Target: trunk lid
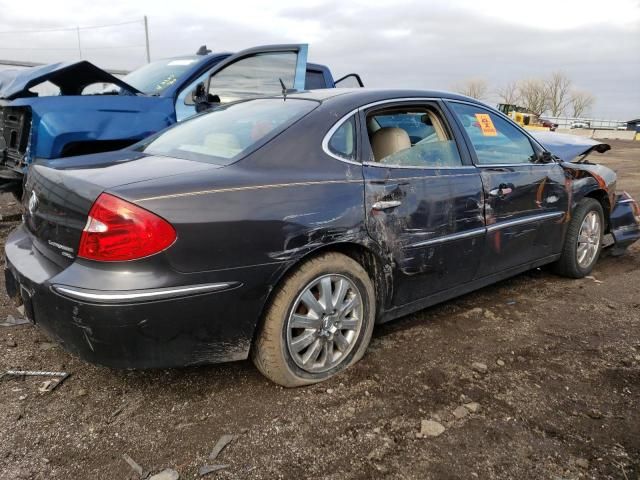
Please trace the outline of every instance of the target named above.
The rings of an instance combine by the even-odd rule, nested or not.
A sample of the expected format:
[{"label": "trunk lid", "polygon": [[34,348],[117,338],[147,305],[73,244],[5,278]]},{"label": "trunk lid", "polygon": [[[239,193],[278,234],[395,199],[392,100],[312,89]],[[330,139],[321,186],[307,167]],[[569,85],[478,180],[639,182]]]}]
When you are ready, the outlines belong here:
[{"label": "trunk lid", "polygon": [[115,187],[165,177],[212,169],[218,167],[204,163],[167,157],[150,156],[127,150],[103,154],[72,158],[34,164],[30,168],[23,195],[24,219],[26,227],[31,234],[37,250],[51,260],[62,266],[68,265],[75,259],[81,236],[87,221],[88,214],[94,202],[101,193]]}]

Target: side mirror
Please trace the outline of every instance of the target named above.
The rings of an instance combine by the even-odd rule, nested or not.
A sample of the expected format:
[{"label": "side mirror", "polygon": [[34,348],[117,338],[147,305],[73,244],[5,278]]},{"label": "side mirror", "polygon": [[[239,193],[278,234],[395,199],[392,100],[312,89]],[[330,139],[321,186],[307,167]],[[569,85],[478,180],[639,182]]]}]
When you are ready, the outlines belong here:
[{"label": "side mirror", "polygon": [[538,156],[538,162],[541,163],[550,163],[554,161],[554,155],[547,151],[543,151],[543,152],[538,153],[537,158]]},{"label": "side mirror", "polygon": [[208,93],[204,82],[199,82],[194,89],[191,94],[191,99],[196,108],[196,112],[200,113],[214,106],[214,104],[220,104],[220,99],[218,95],[212,95]]}]

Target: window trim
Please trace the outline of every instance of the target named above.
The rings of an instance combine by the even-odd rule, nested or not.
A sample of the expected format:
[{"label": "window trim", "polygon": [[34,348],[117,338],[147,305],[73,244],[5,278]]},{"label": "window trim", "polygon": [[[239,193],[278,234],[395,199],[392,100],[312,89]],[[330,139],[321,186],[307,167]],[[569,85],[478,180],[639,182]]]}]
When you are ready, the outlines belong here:
[{"label": "window trim", "polygon": [[[322,142],[322,150],[328,155],[336,159],[346,163],[358,165],[362,165],[362,162],[357,160],[359,151],[358,146],[359,142],[358,128],[358,119],[357,114],[360,108],[356,108],[339,119],[337,123],[334,124],[324,136]],[[356,160],[349,159],[341,156],[331,151],[329,147],[329,142],[337,130],[347,121],[353,117],[355,120],[356,129],[355,136],[356,143],[355,148],[356,152],[355,156]]]},{"label": "window trim", "polygon": [[[341,119],[340,123],[332,128],[332,134],[327,136],[326,150],[333,156],[336,158],[342,159],[346,161],[353,162],[360,164],[357,160],[359,156],[359,144],[358,119],[357,115],[352,115],[345,118]],[[353,118],[353,140],[354,144],[353,148],[353,152],[350,158],[341,155],[331,149],[330,143],[333,137],[341,127],[351,120]]]},{"label": "window trim", "polygon": [[[380,106],[388,104],[398,104],[397,107],[404,107],[407,102],[410,107],[429,109],[430,106],[440,117],[440,120],[456,147],[460,161],[460,165],[454,166],[421,166],[382,164],[378,162],[362,161],[362,165],[381,168],[424,170],[451,170],[475,168],[475,166],[465,164],[465,157],[455,132],[449,123],[446,113],[440,103],[438,98],[426,97],[417,97],[413,98],[407,98],[389,99],[375,102],[359,107],[360,114],[365,116],[365,126],[366,124],[366,117],[371,109]],[[420,102],[423,105],[417,105],[416,102]]]},{"label": "window trim", "polygon": [[477,154],[474,145],[455,111],[449,104],[454,103],[462,104],[481,109],[488,113],[495,114],[499,117],[508,122],[524,135],[529,142],[535,154],[541,151],[548,151],[518,124],[509,117],[505,115],[501,112],[490,107],[477,103],[454,99],[446,99],[445,97],[444,102],[446,104],[451,116],[461,129],[468,147],[474,167],[479,168],[512,167],[516,167],[543,166],[547,167],[558,164],[557,162],[547,163],[537,163],[533,162],[523,163],[497,163],[487,164],[478,162]]},{"label": "window trim", "polygon": [[[348,112],[335,123],[324,136],[322,142],[322,150],[329,156],[345,163],[363,166],[369,166],[381,168],[388,168],[423,170],[436,170],[473,169],[478,168],[473,164],[473,159],[466,143],[466,138],[464,133],[459,131],[459,127],[457,123],[452,123],[450,111],[443,101],[447,98],[431,97],[399,97],[371,102],[360,106]],[[403,104],[410,102],[432,102],[439,106],[443,120],[450,130],[459,152],[462,164],[459,166],[443,166],[439,167],[421,166],[409,167],[411,166],[403,166],[383,165],[376,162],[372,162],[357,160],[356,161],[343,158],[332,153],[328,147],[328,142],[335,131],[352,115],[356,115],[356,119],[359,123],[361,113],[370,108],[391,103]],[[357,142],[357,149],[362,140],[361,135],[358,135]],[[466,149],[463,149],[461,142],[465,142]],[[452,121],[456,122],[455,117]]]}]

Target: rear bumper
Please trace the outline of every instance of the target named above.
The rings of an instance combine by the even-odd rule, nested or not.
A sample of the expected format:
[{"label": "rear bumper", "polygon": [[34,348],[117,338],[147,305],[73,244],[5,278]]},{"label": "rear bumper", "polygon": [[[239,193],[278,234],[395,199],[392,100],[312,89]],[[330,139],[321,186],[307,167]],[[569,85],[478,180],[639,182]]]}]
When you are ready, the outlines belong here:
[{"label": "rear bumper", "polygon": [[611,232],[614,238],[616,249],[623,249],[640,239],[640,208],[635,200],[625,192],[616,196],[616,202],[613,210],[610,216]]},{"label": "rear bumper", "polygon": [[[210,282],[203,285],[216,287],[190,290],[188,286],[109,292],[90,290],[77,286],[58,284],[55,279],[61,272],[61,268],[44,257],[33,248],[30,236],[22,226],[10,234],[5,245],[7,290],[11,296],[22,295],[25,305],[25,311],[32,321],[67,350],[90,362],[117,368],[162,368],[233,361],[247,358],[258,316],[266,295],[248,287],[243,280],[254,278],[268,284],[262,277],[270,273],[258,270],[251,272],[243,279],[226,282]],[[147,296],[127,297],[132,293],[153,293]],[[236,271],[224,271],[226,275],[243,274]]]}]

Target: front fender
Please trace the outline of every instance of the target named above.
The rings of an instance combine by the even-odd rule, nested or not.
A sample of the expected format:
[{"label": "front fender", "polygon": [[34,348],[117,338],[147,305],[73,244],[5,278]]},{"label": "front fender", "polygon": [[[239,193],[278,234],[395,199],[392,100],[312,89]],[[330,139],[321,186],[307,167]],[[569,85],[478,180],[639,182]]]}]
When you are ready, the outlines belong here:
[{"label": "front fender", "polygon": [[609,216],[615,201],[615,196],[617,177],[615,172],[607,167],[597,164],[586,164],[563,162],[562,165],[571,183],[570,189],[572,209],[584,198],[598,191],[604,192],[608,201],[608,210],[604,213]]}]

